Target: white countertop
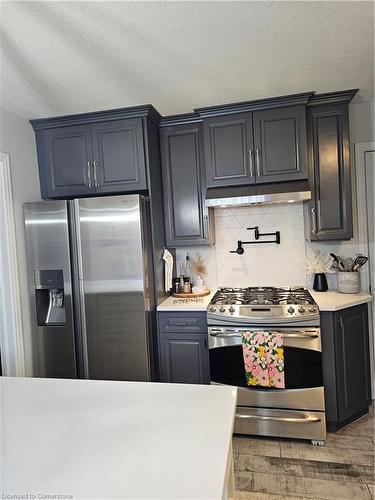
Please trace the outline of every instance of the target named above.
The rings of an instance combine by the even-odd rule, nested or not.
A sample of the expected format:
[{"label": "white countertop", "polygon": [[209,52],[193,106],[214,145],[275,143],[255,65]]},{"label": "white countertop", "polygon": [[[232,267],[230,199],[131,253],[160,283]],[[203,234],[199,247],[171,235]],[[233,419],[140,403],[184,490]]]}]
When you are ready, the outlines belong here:
[{"label": "white countertop", "polygon": [[236,388],[228,387],[130,382],[12,378],[0,377],[1,454],[0,475],[2,480],[0,495],[52,495],[70,495],[75,499],[91,498],[152,499],[220,499],[226,497],[226,479],[231,468],[228,464],[231,459],[231,440],[236,401]]},{"label": "white countertop", "polygon": [[[318,305],[321,312],[322,311],[335,311],[340,310],[357,305],[372,302],[372,296],[366,293],[350,294],[341,293],[335,290],[323,292],[317,292],[310,289],[309,291]],[[160,304],[157,308],[158,311],[206,311],[209,303],[216,291],[214,288],[208,296],[200,298],[188,299],[179,299],[172,296],[169,297]]]},{"label": "white countertop", "polygon": [[320,311],[336,311],[340,310],[357,305],[370,302],[372,301],[372,296],[368,294],[364,293],[352,294],[346,294],[335,291],[317,292],[313,290],[309,290],[314,299],[319,307]]},{"label": "white countertop", "polygon": [[216,291],[216,289],[213,289],[210,294],[204,297],[200,297],[189,299],[181,299],[170,296],[157,307],[157,311],[187,311],[185,312],[194,311],[206,311],[209,303]]}]

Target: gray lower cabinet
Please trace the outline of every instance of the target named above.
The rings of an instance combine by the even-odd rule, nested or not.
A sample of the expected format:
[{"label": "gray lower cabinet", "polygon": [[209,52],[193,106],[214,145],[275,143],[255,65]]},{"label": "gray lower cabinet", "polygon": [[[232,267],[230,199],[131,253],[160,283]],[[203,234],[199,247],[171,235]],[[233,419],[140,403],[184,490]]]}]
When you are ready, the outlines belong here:
[{"label": "gray lower cabinet", "polygon": [[[146,172],[146,163],[147,151],[144,128],[147,121],[141,116],[132,118],[112,119],[116,113],[108,112],[97,112],[99,113],[71,116],[37,120],[32,121],[36,136],[39,172],[42,197],[46,199],[61,198],[69,198],[92,195],[139,192],[147,189]],[[137,114],[147,116],[147,107],[142,107]],[[128,113],[123,110],[123,117]],[[130,111],[131,116],[135,113]]]},{"label": "gray lower cabinet", "polygon": [[166,245],[172,247],[195,245],[206,245],[213,242],[213,224],[212,209],[208,209],[205,205],[205,188],[203,167],[202,132],[201,122],[168,126],[164,126],[160,128],[162,170],[163,176],[164,211],[166,234]]},{"label": "gray lower cabinet", "polygon": [[336,94],[339,100],[333,103],[333,99],[328,99],[326,104],[321,96],[317,103],[312,99],[307,112],[308,142],[308,153],[312,198],[307,207],[309,211],[306,215],[307,229],[307,237],[313,241],[332,240],[347,240],[353,237],[352,210],[351,179],[349,139],[349,118],[348,105],[355,92],[346,96],[346,101],[340,98],[340,93]]},{"label": "gray lower cabinet", "polygon": [[369,337],[367,303],[335,312],[321,312],[322,351],[323,355],[323,375],[324,379],[327,426],[328,431],[335,431],[366,413],[371,402],[371,382],[369,352]]},{"label": "gray lower cabinet", "polygon": [[300,105],[261,110],[250,113],[242,113],[211,117],[203,119],[205,150],[207,187],[211,188],[218,187],[285,182],[307,179],[308,175],[307,160],[306,131],[306,118],[305,105]]},{"label": "gray lower cabinet", "polygon": [[159,338],[160,366],[161,381],[171,383],[210,384],[209,365],[209,359],[207,337],[206,313],[200,312],[194,313],[174,312],[158,312]]}]

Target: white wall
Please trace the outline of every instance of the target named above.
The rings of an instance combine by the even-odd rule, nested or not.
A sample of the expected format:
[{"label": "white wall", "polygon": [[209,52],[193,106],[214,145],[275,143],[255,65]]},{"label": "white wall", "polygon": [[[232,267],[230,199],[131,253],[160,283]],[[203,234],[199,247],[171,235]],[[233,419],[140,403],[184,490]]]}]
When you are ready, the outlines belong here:
[{"label": "white wall", "polygon": [[40,200],[40,193],[34,133],[32,128],[27,119],[13,110],[2,107],[0,111],[0,151],[10,154],[10,160],[16,223],[16,233],[20,281],[22,315],[25,347],[26,369],[28,375],[32,375],[31,336],[28,290],[26,266],[25,243],[23,217],[23,202]]},{"label": "white wall", "polygon": [[[302,209],[302,204],[215,209],[216,233],[216,245],[211,247],[177,249],[177,260],[182,261],[188,252],[192,256],[199,252],[205,260],[208,270],[207,286],[212,287],[224,285],[293,285],[303,284],[312,285],[310,276],[305,276],[304,266],[306,255],[319,251],[326,253],[333,252],[340,255],[349,256],[358,253],[358,243],[354,143],[374,141],[374,102],[361,102],[350,105],[350,129],[353,207],[353,239],[349,241],[305,242]],[[250,232],[245,227],[259,225],[262,232],[281,230],[281,245],[246,245],[244,255],[230,254],[228,249],[235,249],[237,239],[248,240]],[[328,276],[329,286],[335,287],[335,275]]]},{"label": "white wall", "polygon": [[[215,224],[216,244],[204,253],[199,249],[190,249],[189,253],[193,258],[198,251],[206,261],[209,273],[206,285],[210,287],[221,286],[252,286],[263,285],[286,286],[305,285],[306,278],[304,266],[305,262],[305,249],[303,207],[302,203],[290,204],[268,205],[248,207],[215,208]],[[246,228],[259,226],[260,233],[280,231],[281,235],[281,243],[244,245],[245,254],[229,253],[237,248],[237,240],[254,241],[254,232]],[[186,252],[177,251],[178,260],[184,259]],[[216,262],[216,274],[211,272]],[[276,239],[271,236],[263,239]]]}]

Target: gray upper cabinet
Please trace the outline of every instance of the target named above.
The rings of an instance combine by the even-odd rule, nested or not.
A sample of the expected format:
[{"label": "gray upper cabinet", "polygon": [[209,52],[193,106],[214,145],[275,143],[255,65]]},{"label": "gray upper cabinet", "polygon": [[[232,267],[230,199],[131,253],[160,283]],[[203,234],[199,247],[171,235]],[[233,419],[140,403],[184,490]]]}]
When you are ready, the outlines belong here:
[{"label": "gray upper cabinet", "polygon": [[204,119],[204,131],[206,166],[207,187],[220,187],[240,185],[262,184],[307,179],[308,175],[306,144],[306,120],[305,105],[263,110],[252,113],[244,113],[214,117]]},{"label": "gray upper cabinet", "polygon": [[78,195],[84,195],[92,193],[94,187],[90,161],[92,156],[92,148],[90,128],[88,125],[79,125],[75,126],[55,128],[43,130],[37,132],[37,146],[42,198],[63,197],[69,192],[73,191]]},{"label": "gray upper cabinet", "polygon": [[203,118],[205,153],[205,168],[208,188],[222,188],[241,185],[246,186],[257,184],[275,183],[306,180],[308,176],[306,126],[306,105],[314,92],[303,93],[258,100],[195,109],[195,112]]},{"label": "gray upper cabinet", "polygon": [[248,113],[242,113],[233,115],[208,118],[204,120],[204,136],[206,168],[207,187],[218,187],[245,184],[251,184],[255,182],[253,167],[253,158],[251,157],[252,145],[252,116]]},{"label": "gray upper cabinet", "polygon": [[349,141],[349,126],[348,103],[357,91],[347,91],[342,93],[318,95],[312,101],[308,108],[308,151],[312,196],[306,219],[308,232],[307,236],[313,241],[328,240],[344,240],[351,239],[353,234],[350,160]]},{"label": "gray upper cabinet", "polygon": [[204,205],[205,193],[203,165],[202,134],[201,123],[180,124],[161,127],[160,131],[164,202],[164,210],[167,246],[174,247],[192,245],[204,245],[212,242],[212,224],[211,211]]},{"label": "gray upper cabinet", "polygon": [[36,120],[31,120],[36,136],[41,192],[42,198],[71,198],[83,196],[140,192],[148,189],[146,172],[149,164],[148,132],[147,123],[151,121],[159,125],[160,116],[151,105],[137,107]]},{"label": "gray upper cabinet", "polygon": [[130,191],[145,190],[147,186],[146,181],[144,148],[142,130],[142,123],[140,119],[130,119],[99,123],[91,126],[93,149],[94,173],[96,177],[97,189],[97,193],[112,193]]},{"label": "gray upper cabinet", "polygon": [[256,182],[260,184],[275,182],[289,181],[307,179],[308,175],[306,135],[306,116],[305,105],[258,111],[253,113],[254,143],[254,150],[256,174]]}]

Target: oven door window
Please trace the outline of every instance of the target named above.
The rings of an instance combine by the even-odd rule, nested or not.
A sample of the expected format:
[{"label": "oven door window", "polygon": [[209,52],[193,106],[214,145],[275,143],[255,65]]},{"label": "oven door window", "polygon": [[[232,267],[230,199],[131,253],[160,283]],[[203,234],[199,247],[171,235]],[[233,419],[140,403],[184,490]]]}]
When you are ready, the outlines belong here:
[{"label": "oven door window", "polygon": [[[322,373],[322,353],[312,350],[284,346],[285,389],[295,389],[319,387],[323,386]],[[242,345],[235,345],[210,349],[209,353],[210,357],[210,373],[211,381],[223,384],[249,388],[246,382],[245,372],[242,349]],[[256,389],[267,390],[267,388],[262,386],[252,386],[251,389]],[[281,390],[271,388],[268,390]]]}]

